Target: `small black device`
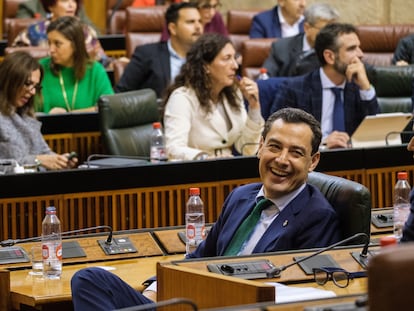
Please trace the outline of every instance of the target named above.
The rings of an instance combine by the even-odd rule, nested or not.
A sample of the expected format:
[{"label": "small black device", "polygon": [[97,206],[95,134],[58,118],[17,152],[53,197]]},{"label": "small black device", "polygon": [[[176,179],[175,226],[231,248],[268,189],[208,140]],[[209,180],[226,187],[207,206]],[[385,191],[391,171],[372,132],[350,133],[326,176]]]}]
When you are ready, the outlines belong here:
[{"label": "small black device", "polygon": [[276,267],[268,260],[264,259],[262,260],[258,260],[242,262],[236,262],[216,263],[208,264],[207,267],[210,272],[212,272],[229,276],[232,276],[244,279],[254,279],[267,278],[267,272]]},{"label": "small black device", "polygon": [[23,248],[14,246],[10,247],[0,248],[0,264],[7,264],[16,263],[29,262],[30,260],[28,255],[24,250]]},{"label": "small black device", "polygon": [[393,225],[393,211],[384,211],[384,212],[379,214],[373,215],[373,217],[371,219],[372,223],[378,228],[392,227]]},{"label": "small black device", "polygon": [[78,156],[78,155],[75,151],[71,151],[73,152],[70,152],[68,156],[67,155],[68,160],[72,160],[73,158],[77,158]]},{"label": "small black device", "polygon": [[99,244],[106,255],[112,255],[128,253],[136,253],[137,251],[133,244],[128,237],[116,237],[111,240],[111,242],[108,242],[108,240],[98,240],[98,244]]}]

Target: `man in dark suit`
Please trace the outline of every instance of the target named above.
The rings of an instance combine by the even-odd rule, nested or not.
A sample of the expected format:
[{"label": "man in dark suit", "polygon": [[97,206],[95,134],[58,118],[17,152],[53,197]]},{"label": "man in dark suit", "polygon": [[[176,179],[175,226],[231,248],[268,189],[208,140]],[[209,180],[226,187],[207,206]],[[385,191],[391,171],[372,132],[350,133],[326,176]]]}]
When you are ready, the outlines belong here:
[{"label": "man in dark suit", "polygon": [[345,148],[350,146],[350,137],[367,114],[371,115],[380,112],[374,89],[368,79],[364,65],[361,61],[363,54],[361,50],[356,28],[352,25],[348,24],[332,23],[323,28],[316,37],[315,48],[321,67],[305,75],[286,79],[284,83],[280,85],[274,100],[271,110],[273,112],[285,107],[293,107],[302,109],[312,114],[321,124],[323,136],[323,144],[328,148]]},{"label": "man in dark suit", "polygon": [[[189,258],[229,255],[240,255],[306,248],[323,247],[339,241],[341,235],[337,216],[333,208],[318,189],[306,182],[309,172],[315,169],[320,159],[319,145],[322,137],[319,122],[311,115],[299,109],[286,108],[275,113],[266,121],[258,152],[260,177],[262,182],[241,186],[235,189],[225,201],[222,212],[206,238],[193,253],[189,254]],[[72,279],[72,299],[75,310],[89,311],[110,310],[153,302],[144,295],[156,289],[153,284],[141,294],[114,275],[102,269],[90,268],[77,272]],[[243,223],[252,213],[264,198],[269,204],[260,213],[258,218],[251,227],[251,233],[237,243],[238,229],[244,227]]]},{"label": "man in dark suit", "polygon": [[250,30],[249,38],[281,38],[293,36],[304,31],[303,26],[303,14],[306,4],[306,0],[278,0],[278,5],[271,9],[260,13],[254,16]]},{"label": "man in dark suit", "polygon": [[339,17],[337,11],[327,4],[323,3],[315,3],[306,8],[304,15],[304,32],[292,37],[284,38],[279,39],[272,43],[270,52],[268,57],[265,61],[263,65],[267,70],[269,76],[294,76],[303,74],[319,67],[320,65],[314,50],[314,45],[316,36],[320,29],[329,23],[335,22]]},{"label": "man in dark suit", "polygon": [[115,87],[115,92],[124,92],[146,88],[150,88],[154,90],[158,97],[162,97],[164,91],[179,72],[181,66],[185,61],[186,54],[191,46],[203,32],[203,27],[201,23],[201,19],[197,5],[194,3],[181,2],[183,3],[172,4],[166,11],[166,21],[170,36],[169,41],[137,46],[118,83]]}]

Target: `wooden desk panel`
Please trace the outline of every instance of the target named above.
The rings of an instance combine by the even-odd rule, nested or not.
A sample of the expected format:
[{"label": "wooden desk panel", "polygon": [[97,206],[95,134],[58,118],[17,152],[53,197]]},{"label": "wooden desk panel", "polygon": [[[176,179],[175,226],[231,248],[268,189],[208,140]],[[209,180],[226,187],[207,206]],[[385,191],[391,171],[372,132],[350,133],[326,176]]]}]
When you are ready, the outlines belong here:
[{"label": "wooden desk panel", "polygon": [[[73,263],[94,262],[120,260],[130,258],[148,257],[155,256],[160,256],[165,255],[152,236],[150,232],[144,232],[140,233],[131,233],[119,234],[120,237],[127,236],[137,249],[137,253],[132,253],[112,255],[106,255],[97,242],[97,240],[107,239],[107,235],[103,236],[83,237],[81,236],[75,239],[65,239],[62,241],[77,241],[87,256],[85,257],[67,258],[63,260],[64,265]],[[0,268],[7,268],[13,270],[23,268],[31,268],[31,262],[24,262],[26,263],[5,264],[0,266]],[[31,247],[41,242],[33,242],[29,243],[16,244],[21,247],[29,254]],[[114,234],[114,237],[119,235]]]},{"label": "wooden desk panel", "polygon": [[155,230],[153,233],[157,239],[161,242],[166,251],[170,254],[185,253],[185,245],[181,240],[178,235],[178,233],[186,229],[183,226],[183,228],[172,230]]},{"label": "wooden desk panel", "polygon": [[[248,281],[228,276],[208,272],[206,263],[217,263],[249,261],[262,258],[271,260],[277,267],[291,263],[293,256],[305,256],[312,252],[282,252],[264,255],[218,258],[212,258],[182,261],[162,262],[157,265],[158,291],[158,300],[164,300],[176,297],[182,297],[191,299],[196,302],[199,308],[209,308],[232,305],[237,305],[274,300],[274,294],[271,298],[271,292],[275,289],[264,286],[264,282],[278,282],[303,287],[316,287],[322,289],[334,291],[337,295],[364,295],[367,291],[367,278],[361,278],[352,280],[347,288],[339,288],[330,281],[323,286],[316,285],[313,280],[313,276],[307,275],[296,264],[282,272],[279,278]],[[361,248],[343,248],[328,252],[340,266],[351,272],[362,271],[361,267],[349,254],[354,251],[361,251]],[[215,289],[215,295],[207,295],[213,289]],[[230,295],[237,292],[238,296]]]}]

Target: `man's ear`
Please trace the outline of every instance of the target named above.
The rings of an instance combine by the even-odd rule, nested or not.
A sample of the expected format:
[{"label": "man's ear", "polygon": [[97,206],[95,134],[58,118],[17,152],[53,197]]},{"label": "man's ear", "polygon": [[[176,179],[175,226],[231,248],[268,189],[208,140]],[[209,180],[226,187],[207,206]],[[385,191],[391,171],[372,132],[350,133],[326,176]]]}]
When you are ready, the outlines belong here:
[{"label": "man's ear", "polygon": [[170,36],[173,35],[175,36],[176,34],[176,24],[171,22],[171,23],[168,24],[167,27],[169,31]]},{"label": "man's ear", "polygon": [[310,172],[314,170],[318,164],[320,160],[320,153],[319,151],[317,152],[313,155],[312,154],[311,164],[309,168],[308,172]]},{"label": "man's ear", "polygon": [[257,154],[257,158],[261,159],[260,158],[262,153],[262,151],[264,145],[264,141],[263,136],[261,136],[258,149]]},{"label": "man's ear", "polygon": [[336,55],[335,54],[332,50],[326,49],[323,51],[323,55],[325,60],[327,64],[332,64],[330,65],[334,64]]}]

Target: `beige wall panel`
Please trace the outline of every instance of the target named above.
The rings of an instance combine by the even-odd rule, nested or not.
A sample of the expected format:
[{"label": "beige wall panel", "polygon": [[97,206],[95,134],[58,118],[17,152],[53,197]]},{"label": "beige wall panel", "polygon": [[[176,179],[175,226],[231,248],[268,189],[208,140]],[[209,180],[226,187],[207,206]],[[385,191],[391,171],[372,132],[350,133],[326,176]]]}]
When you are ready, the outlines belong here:
[{"label": "beige wall panel", "polygon": [[390,22],[396,24],[400,24],[405,23],[414,24],[414,0],[389,0],[390,4],[390,9],[389,14],[390,18]]}]

